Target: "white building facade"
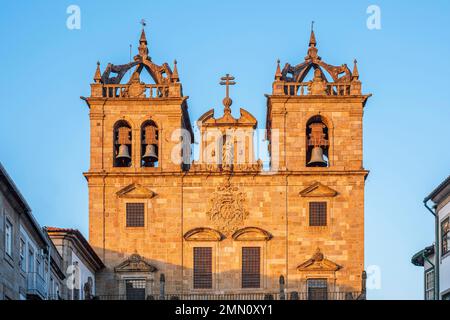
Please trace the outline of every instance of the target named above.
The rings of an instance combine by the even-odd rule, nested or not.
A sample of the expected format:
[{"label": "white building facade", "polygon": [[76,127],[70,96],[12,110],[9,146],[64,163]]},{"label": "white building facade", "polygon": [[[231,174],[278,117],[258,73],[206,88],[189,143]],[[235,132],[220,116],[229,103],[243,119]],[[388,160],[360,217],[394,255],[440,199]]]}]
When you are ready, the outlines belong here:
[{"label": "white building facade", "polygon": [[429,246],[415,254],[412,258],[413,265],[424,267],[424,298],[427,300],[450,300],[450,175],[434,190],[424,199],[424,203],[433,216],[435,224],[435,244]]}]

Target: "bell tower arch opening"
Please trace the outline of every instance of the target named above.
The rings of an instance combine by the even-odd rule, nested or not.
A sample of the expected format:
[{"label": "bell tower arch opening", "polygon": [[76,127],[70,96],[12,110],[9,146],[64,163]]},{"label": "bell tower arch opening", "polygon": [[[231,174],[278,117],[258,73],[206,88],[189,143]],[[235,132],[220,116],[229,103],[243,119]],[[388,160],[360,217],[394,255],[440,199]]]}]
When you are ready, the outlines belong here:
[{"label": "bell tower arch opening", "polygon": [[115,123],[114,130],[114,153],[113,162],[114,167],[130,167],[132,162],[132,133],[131,126],[125,120],[121,120]]},{"label": "bell tower arch opening", "polygon": [[151,120],[147,120],[142,124],[141,129],[141,167],[158,167],[158,162],[159,156],[158,158],[159,144],[158,146],[159,138],[159,134],[158,127],[155,122]]},{"label": "bell tower arch opening", "polygon": [[306,167],[329,167],[329,132],[328,127],[325,123],[324,119],[319,115],[315,115],[309,119],[306,125]]}]

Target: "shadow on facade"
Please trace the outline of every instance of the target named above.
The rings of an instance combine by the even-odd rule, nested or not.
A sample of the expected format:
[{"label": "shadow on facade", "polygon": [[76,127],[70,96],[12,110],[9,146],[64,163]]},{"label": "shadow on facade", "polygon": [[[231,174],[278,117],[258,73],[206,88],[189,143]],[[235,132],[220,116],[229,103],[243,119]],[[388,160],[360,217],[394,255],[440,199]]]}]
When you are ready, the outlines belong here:
[{"label": "shadow on facade", "polygon": [[136,253],[128,255],[114,251],[95,248],[104,261],[106,267],[96,274],[96,299],[106,300],[245,300],[361,300],[366,298],[365,281],[365,272],[363,272],[361,287],[355,288],[339,284],[339,271],[333,272],[317,270],[308,274],[304,274],[299,271],[287,275],[280,273],[269,277],[268,270],[272,273],[272,268],[260,262],[258,274],[258,268],[252,269],[253,273],[239,269],[232,269],[224,271],[216,271],[217,263],[213,260],[210,267],[200,267],[194,271],[192,257],[188,261],[180,255],[180,259],[183,263],[177,264],[155,259],[148,259]]}]

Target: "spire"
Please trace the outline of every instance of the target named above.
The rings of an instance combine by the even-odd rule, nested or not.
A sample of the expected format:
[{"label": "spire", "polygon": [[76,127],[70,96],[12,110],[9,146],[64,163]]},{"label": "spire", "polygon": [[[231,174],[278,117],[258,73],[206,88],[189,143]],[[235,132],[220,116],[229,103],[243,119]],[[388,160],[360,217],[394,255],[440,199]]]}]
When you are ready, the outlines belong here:
[{"label": "spire", "polygon": [[142,43],[148,44],[147,43],[147,41],[145,31],[143,27],[141,34],[139,42]]},{"label": "spire", "polygon": [[313,46],[315,47],[317,44],[314,31],[314,21],[312,21],[311,26],[311,32],[309,44],[310,47]]},{"label": "spire", "polygon": [[354,66],[352,76],[352,80],[358,80],[359,78],[359,73],[357,65],[357,61],[355,58],[354,62]]},{"label": "spire", "polygon": [[146,23],[145,19],[141,19],[140,23],[142,26],[142,30],[140,38],[140,43],[141,43],[145,42],[143,43],[147,44],[147,41],[145,32],[144,28],[145,30]]},{"label": "spire", "polygon": [[101,81],[101,75],[100,66],[100,62],[97,62],[97,65],[94,77],[94,82],[96,83],[100,83]]},{"label": "spire", "polygon": [[138,56],[135,57],[135,60],[141,58],[139,59],[146,60],[150,60],[150,58],[148,56],[148,52],[147,41],[145,31],[144,29],[146,25],[146,23],[144,19],[142,19],[140,23],[142,24],[142,30],[139,42],[138,52],[139,52]]},{"label": "spire", "polygon": [[280,61],[278,58],[277,62],[277,66],[275,76],[275,80],[279,81],[280,80],[281,80],[282,75],[280,67]]},{"label": "spire", "polygon": [[179,82],[179,77],[177,67],[177,60],[174,60],[174,68],[173,72],[171,76],[172,82]]},{"label": "spire", "polygon": [[318,55],[318,50],[316,47],[317,43],[314,31],[314,21],[312,21],[311,26],[311,33],[310,37],[309,46],[305,60],[316,59],[321,60],[321,59]]}]

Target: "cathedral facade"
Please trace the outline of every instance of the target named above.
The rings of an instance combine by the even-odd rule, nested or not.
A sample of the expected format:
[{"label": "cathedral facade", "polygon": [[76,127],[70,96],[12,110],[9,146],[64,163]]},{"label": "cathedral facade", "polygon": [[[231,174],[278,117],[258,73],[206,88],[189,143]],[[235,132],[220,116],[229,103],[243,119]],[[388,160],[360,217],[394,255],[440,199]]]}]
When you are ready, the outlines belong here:
[{"label": "cathedral facade", "polygon": [[[356,59],[352,71],[347,65],[335,66],[326,63],[319,57],[315,36],[312,30],[306,57],[297,65],[286,64],[283,68],[277,63],[271,94],[267,96],[266,136],[271,161],[267,168],[255,156],[254,136],[258,121],[247,110],[240,109],[240,118],[233,117],[229,89],[234,83],[232,75],[223,76],[222,83],[227,89],[223,102],[224,113],[216,117],[213,109],[204,113],[196,122],[200,133],[198,160],[190,158],[194,135],[188,108],[188,98],[184,96],[175,60],[173,69],[166,63],[159,65],[153,62],[149,55],[147,39],[143,29],[139,42],[139,51],[132,62],[124,65],[108,64],[102,72],[98,63],[89,97],[85,99],[90,111],[90,169],[85,174],[89,189],[89,241],[106,267],[96,275],[97,294],[101,297],[119,299],[185,298],[215,296],[283,298],[294,299],[356,299],[364,297],[364,186],[368,171],[363,168],[363,110],[369,95],[362,94]],[[148,72],[155,83],[141,82],[141,72]]]}]

